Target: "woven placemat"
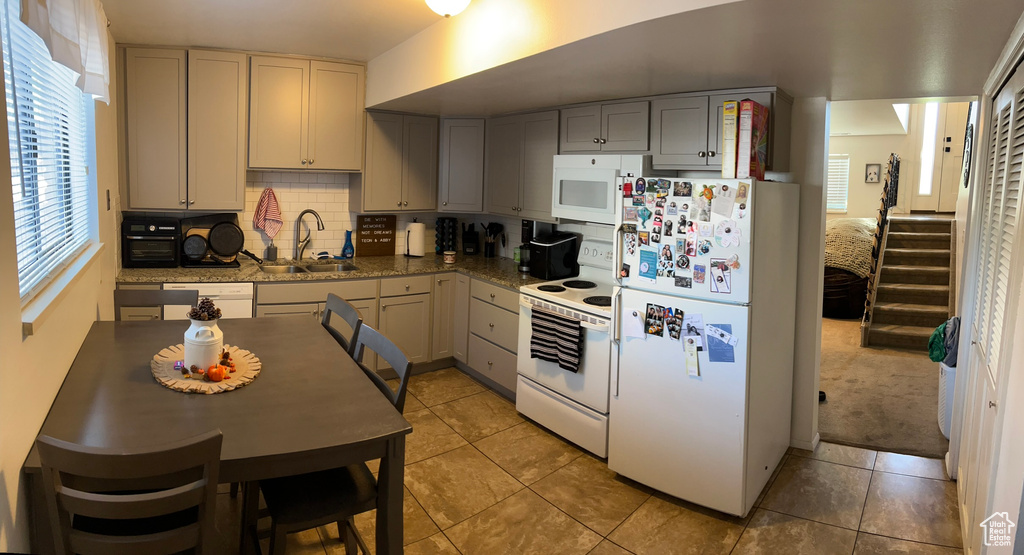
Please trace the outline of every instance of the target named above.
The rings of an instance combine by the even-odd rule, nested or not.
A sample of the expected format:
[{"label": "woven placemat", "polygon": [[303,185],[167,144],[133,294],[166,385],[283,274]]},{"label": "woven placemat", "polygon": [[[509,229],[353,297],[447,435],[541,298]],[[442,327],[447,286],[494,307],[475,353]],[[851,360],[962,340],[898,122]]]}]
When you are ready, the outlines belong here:
[{"label": "woven placemat", "polygon": [[205,381],[201,374],[193,374],[192,378],[185,378],[180,370],[174,369],[174,362],[184,360],[184,349],[182,343],[164,348],[152,358],[151,365],[152,373],[157,382],[173,390],[188,393],[217,394],[241,388],[250,383],[259,375],[261,368],[261,361],[249,351],[228,345],[224,346],[235,364],[235,372],[220,382],[213,382]]}]

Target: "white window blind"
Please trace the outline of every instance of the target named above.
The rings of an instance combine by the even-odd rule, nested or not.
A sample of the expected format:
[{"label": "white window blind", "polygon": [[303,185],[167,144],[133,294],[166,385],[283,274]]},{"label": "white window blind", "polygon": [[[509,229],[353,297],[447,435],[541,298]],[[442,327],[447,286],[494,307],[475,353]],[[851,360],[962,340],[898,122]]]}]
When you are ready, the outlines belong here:
[{"label": "white window blind", "polygon": [[845,154],[829,154],[827,181],[827,212],[847,213],[849,168],[849,155]]},{"label": "white window blind", "polygon": [[77,75],[65,67],[52,61],[42,40],[18,19],[19,1],[4,0],[0,15],[8,126],[12,174],[19,285],[23,304],[44,287],[48,280],[86,246],[90,239],[89,222],[90,208],[87,171],[87,99],[76,86]]}]

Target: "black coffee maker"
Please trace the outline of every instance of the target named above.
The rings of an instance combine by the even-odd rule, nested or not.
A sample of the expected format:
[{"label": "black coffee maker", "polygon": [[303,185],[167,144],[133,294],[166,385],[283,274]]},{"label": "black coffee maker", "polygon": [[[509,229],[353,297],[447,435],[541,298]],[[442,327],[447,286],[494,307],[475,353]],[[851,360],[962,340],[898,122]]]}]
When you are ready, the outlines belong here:
[{"label": "black coffee maker", "polygon": [[464,222],[462,226],[463,233],[462,238],[463,254],[468,255],[474,255],[479,253],[479,234],[475,229],[475,224],[472,223],[467,226]]}]

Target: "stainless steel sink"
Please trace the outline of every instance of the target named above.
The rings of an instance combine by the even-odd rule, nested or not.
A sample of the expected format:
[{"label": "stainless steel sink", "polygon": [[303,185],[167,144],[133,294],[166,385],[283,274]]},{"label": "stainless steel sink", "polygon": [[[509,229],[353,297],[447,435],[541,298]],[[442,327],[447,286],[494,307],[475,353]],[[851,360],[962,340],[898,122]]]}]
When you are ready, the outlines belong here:
[{"label": "stainless steel sink", "polygon": [[356,270],[357,268],[354,264],[347,262],[340,263],[318,263],[307,266],[307,270],[311,272],[347,272]]},{"label": "stainless steel sink", "polygon": [[307,269],[301,266],[291,265],[261,265],[260,270],[265,273],[276,274],[285,274],[306,273]]}]

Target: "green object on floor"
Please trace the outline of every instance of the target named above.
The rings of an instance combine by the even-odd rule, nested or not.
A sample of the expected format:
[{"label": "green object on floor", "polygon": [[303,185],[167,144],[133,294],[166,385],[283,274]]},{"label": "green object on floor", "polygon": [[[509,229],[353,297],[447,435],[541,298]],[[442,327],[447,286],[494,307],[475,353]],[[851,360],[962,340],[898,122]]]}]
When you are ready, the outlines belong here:
[{"label": "green object on floor", "polygon": [[931,334],[928,345],[929,357],[932,362],[941,362],[946,358],[945,335],[946,321],[936,328],[934,332]]}]

